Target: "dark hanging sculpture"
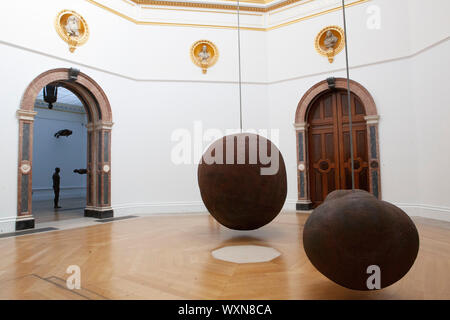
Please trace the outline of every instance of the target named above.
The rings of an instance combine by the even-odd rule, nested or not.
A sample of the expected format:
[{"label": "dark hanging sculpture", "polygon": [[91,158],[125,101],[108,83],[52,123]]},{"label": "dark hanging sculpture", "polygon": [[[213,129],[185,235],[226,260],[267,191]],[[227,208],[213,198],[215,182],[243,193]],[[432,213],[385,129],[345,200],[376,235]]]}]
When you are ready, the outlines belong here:
[{"label": "dark hanging sculpture", "polygon": [[48,102],[48,108],[51,109],[53,108],[53,102],[54,104],[57,100],[57,90],[58,92],[57,86],[53,85],[48,85],[44,87],[43,92],[44,100],[47,104]]},{"label": "dark hanging sculpture", "polygon": [[81,174],[79,175],[87,174],[88,172],[88,170],[86,169],[74,169],[73,172],[76,173]]},{"label": "dark hanging sculpture", "polygon": [[[273,143],[261,136],[248,133],[242,133],[227,136],[215,141],[206,151],[198,168],[198,181],[202,199],[207,209],[218,222],[231,229],[240,230],[251,230],[259,228],[271,222],[278,214],[282,208],[287,194],[287,184],[285,164],[282,155]],[[266,153],[271,159],[270,163],[259,156],[260,148],[265,145],[262,155]],[[217,160],[213,163],[207,158],[212,156]],[[237,159],[243,159],[245,163],[239,164]],[[252,156],[255,156],[255,161],[251,161]],[[219,152],[223,154],[219,157]]]},{"label": "dark hanging sculpture", "polygon": [[[218,222],[229,228],[237,230],[251,230],[259,228],[271,222],[278,214],[282,208],[287,194],[287,184],[285,164],[282,156],[277,147],[269,140],[256,134],[242,133],[242,90],[240,36],[240,5],[238,0],[237,5],[237,12],[238,26],[237,30],[239,81],[240,133],[223,137],[215,141],[204,154],[198,168],[198,181],[202,199],[207,209]],[[223,152],[220,157],[217,152]],[[210,161],[212,157],[217,161]],[[229,141],[234,141],[233,146]]]},{"label": "dark hanging sculpture", "polygon": [[305,251],[312,264],[325,276],[336,283],[347,288],[358,290],[371,290],[373,289],[366,283],[373,272],[367,269],[371,266],[379,266],[380,289],[384,288],[401,279],[411,268],[417,256],[419,248],[419,235],[413,222],[406,213],[399,208],[387,202],[378,200],[368,192],[361,190],[336,190],[329,194],[323,203],[314,210],[305,224],[303,234],[303,243]]},{"label": "dark hanging sculpture", "polygon": [[[350,161],[352,190],[337,190],[330,193],[322,204],[313,211],[306,222],[303,231],[303,244],[306,254],[313,265],[325,276],[329,279],[344,287],[357,290],[365,290],[382,289],[400,280],[410,269],[416,259],[419,248],[419,235],[413,222],[404,211],[388,202],[379,200],[369,193],[362,190],[355,190],[355,177],[352,133],[349,137],[350,151]],[[352,132],[352,116],[350,98],[350,80],[348,62],[348,47],[347,30],[345,18],[345,4],[342,0],[342,10],[344,23],[345,43],[345,54],[347,74],[347,100],[349,123],[349,131]]]},{"label": "dark hanging sculpture", "polygon": [[[324,275],[341,286],[357,290],[365,290],[382,289],[401,279],[411,268],[417,256],[419,248],[419,235],[413,222],[404,211],[390,203],[379,200],[364,190],[355,190],[353,143],[352,133],[349,137],[352,190],[336,190],[329,194],[323,203],[312,212],[305,224],[303,234],[303,243],[305,251],[312,264]],[[351,110],[348,55],[348,41],[346,29],[345,4],[342,0],[343,20],[344,24],[347,79],[347,96],[349,132],[353,132],[352,127],[352,114]]]},{"label": "dark hanging sculpture", "polygon": [[60,130],[53,135],[57,138],[60,138],[58,137],[63,136],[67,137],[71,135],[72,135],[72,131],[68,129],[64,129]]}]

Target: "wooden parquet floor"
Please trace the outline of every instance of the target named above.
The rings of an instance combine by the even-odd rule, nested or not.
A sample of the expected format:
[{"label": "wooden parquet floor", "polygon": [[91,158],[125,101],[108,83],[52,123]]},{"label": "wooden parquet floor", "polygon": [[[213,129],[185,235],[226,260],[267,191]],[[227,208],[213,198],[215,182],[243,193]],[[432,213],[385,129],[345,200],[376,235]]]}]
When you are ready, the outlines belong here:
[{"label": "wooden parquet floor", "polygon": [[[309,261],[303,249],[302,232],[307,214],[285,213],[279,215],[274,222],[258,230],[246,232],[229,230],[219,225],[207,215],[191,215],[142,217],[81,228],[0,239],[0,299],[450,299],[450,223],[421,218],[413,218],[419,230],[421,245],[416,263],[404,278],[390,287],[378,291],[366,292],[353,291],[338,286],[320,274]],[[225,245],[252,244],[273,247],[282,253],[280,257],[265,263],[239,264],[217,260],[212,257],[211,251]],[[65,287],[66,270],[69,265],[78,265],[81,269],[81,290],[70,290]]]}]

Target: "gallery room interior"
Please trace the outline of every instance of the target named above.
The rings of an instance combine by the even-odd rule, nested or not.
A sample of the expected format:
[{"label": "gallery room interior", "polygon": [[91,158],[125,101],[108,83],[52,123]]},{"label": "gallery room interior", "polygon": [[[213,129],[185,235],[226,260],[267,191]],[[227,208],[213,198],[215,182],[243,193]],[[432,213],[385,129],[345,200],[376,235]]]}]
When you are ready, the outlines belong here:
[{"label": "gallery room interior", "polygon": [[447,80],[450,69],[450,2],[446,0],[161,0],[43,0],[35,1],[0,1],[0,66],[2,102],[0,121],[1,158],[0,163],[0,300],[142,300],[354,300],[450,300],[450,126],[450,99]]}]

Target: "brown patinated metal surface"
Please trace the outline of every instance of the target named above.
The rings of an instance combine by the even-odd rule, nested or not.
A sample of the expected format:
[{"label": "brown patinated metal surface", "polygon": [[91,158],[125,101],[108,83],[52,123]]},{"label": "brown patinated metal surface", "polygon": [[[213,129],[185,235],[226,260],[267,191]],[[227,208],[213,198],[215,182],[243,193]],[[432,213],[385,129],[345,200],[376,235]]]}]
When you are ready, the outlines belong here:
[{"label": "brown patinated metal surface", "polygon": [[375,273],[367,268],[374,265],[380,267],[381,288],[389,286],[402,278],[412,266],[417,256],[419,247],[419,238],[417,230],[413,222],[403,210],[387,202],[381,201],[365,191],[361,190],[336,190],[328,195],[324,202],[313,211],[304,226],[303,239],[305,252],[313,265],[324,275],[339,285],[356,290],[368,290],[367,279]]},{"label": "brown patinated metal surface", "polygon": [[[259,228],[272,221],[278,214],[282,208],[286,198],[287,188],[286,170],[283,158],[276,146],[270,141],[261,136],[247,133],[242,133],[226,136],[214,142],[206,151],[198,168],[198,181],[202,199],[207,209],[218,222],[229,228],[237,230],[251,230]],[[272,174],[262,174],[261,168],[271,168]],[[269,155],[272,160],[268,163],[264,156]],[[211,155],[217,159],[213,163],[210,159]]]}]

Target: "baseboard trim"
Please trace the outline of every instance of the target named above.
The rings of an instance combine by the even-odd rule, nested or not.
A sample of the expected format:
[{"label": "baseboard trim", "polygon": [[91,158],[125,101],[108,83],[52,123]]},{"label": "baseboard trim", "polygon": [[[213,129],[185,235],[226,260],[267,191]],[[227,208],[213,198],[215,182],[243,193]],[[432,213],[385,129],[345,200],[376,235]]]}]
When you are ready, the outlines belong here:
[{"label": "baseboard trim", "polygon": [[0,218],[0,233],[8,233],[15,232],[16,230],[16,224],[17,216],[13,216],[11,217],[4,217]]},{"label": "baseboard trim", "polygon": [[309,211],[313,209],[313,207],[312,203],[296,203],[296,211]]},{"label": "baseboard trim", "polygon": [[[150,215],[178,214],[209,213],[202,201],[193,201],[191,202],[181,202],[159,203],[123,204],[119,205],[113,205],[114,215],[116,217],[136,214],[141,216]],[[282,210],[285,211],[296,211],[297,200],[293,199],[287,199]],[[312,210],[310,209],[301,209],[304,210]]]},{"label": "baseboard trim", "polygon": [[[422,204],[414,204],[400,203],[390,202],[399,207],[407,213],[411,217],[415,216],[450,222],[450,207],[435,206]],[[287,210],[291,211],[294,207],[298,211],[311,211],[313,208],[306,208],[305,204],[299,203],[295,200],[289,199],[291,200],[287,200],[282,210]]]},{"label": "baseboard trim", "polygon": [[30,215],[31,216],[16,216],[4,217],[0,217],[0,233],[10,233],[22,230],[33,229],[35,226],[35,221],[34,217]]},{"label": "baseboard trim", "polygon": [[125,204],[113,205],[114,212],[115,216],[121,216],[138,214],[141,215],[173,214],[198,213],[203,213],[208,212],[202,201],[194,201],[192,202],[181,202],[159,203],[151,203],[129,204]]},{"label": "baseboard trim", "polygon": [[84,216],[86,217],[90,217],[100,219],[110,218],[114,217],[114,212],[112,209],[110,210],[101,211],[97,210],[89,209],[85,209],[84,212]]},{"label": "baseboard trim", "polygon": [[17,231],[31,229],[35,228],[35,220],[33,217],[32,219],[22,220],[16,220],[15,226],[15,230]]},{"label": "baseboard trim", "polygon": [[418,204],[392,203],[399,207],[403,210],[410,216],[415,216],[450,222],[450,208],[448,207],[434,206],[430,205]]}]

